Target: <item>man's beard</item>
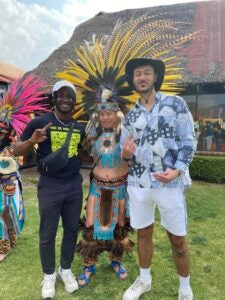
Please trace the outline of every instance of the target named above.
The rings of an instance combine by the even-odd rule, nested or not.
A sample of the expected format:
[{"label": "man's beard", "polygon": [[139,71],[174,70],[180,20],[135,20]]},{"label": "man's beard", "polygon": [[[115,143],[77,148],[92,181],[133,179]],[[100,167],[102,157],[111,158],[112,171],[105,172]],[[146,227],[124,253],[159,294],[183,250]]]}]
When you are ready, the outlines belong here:
[{"label": "man's beard", "polygon": [[154,86],[150,86],[150,87],[143,89],[137,89],[139,88],[135,89],[138,93],[143,94],[147,94],[148,93],[150,95],[154,88]]}]

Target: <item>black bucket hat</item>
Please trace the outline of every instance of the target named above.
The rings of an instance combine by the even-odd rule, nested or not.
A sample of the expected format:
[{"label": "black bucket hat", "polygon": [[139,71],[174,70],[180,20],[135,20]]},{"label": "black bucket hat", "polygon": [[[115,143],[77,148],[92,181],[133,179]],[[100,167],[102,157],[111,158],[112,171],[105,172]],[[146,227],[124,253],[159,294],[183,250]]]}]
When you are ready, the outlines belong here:
[{"label": "black bucket hat", "polygon": [[134,69],[140,66],[147,65],[149,65],[153,67],[157,75],[157,79],[154,85],[156,91],[159,91],[164,79],[165,69],[165,65],[163,61],[161,60],[157,60],[149,58],[135,58],[130,60],[129,60],[126,65],[125,68],[126,79],[129,85],[132,89],[135,89],[133,83],[133,79]]}]

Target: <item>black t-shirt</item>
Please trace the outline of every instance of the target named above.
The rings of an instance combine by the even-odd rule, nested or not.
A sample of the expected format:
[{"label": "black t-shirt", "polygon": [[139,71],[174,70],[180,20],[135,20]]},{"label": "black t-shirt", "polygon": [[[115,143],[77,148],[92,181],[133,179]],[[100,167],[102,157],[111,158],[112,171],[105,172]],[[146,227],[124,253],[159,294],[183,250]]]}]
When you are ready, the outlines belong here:
[{"label": "black t-shirt", "polygon": [[[66,127],[57,120],[52,112],[50,112],[34,119],[29,123],[24,131],[20,137],[21,141],[25,141],[31,137],[35,129],[41,129],[46,125],[51,122],[52,123],[51,127],[47,129],[46,136],[47,134],[48,139],[42,143],[38,143],[38,159],[42,158],[61,147],[64,143],[68,132],[71,121],[67,123],[69,124]],[[79,173],[81,162],[78,156],[78,148],[85,134],[84,127],[73,118],[74,127],[72,135],[70,141],[68,155],[69,153],[69,160],[67,165],[56,174],[50,176],[52,177],[57,178],[67,178],[75,176]],[[41,174],[45,176],[49,176],[48,174],[42,171],[38,170]],[[66,124],[66,122],[62,122]]]}]

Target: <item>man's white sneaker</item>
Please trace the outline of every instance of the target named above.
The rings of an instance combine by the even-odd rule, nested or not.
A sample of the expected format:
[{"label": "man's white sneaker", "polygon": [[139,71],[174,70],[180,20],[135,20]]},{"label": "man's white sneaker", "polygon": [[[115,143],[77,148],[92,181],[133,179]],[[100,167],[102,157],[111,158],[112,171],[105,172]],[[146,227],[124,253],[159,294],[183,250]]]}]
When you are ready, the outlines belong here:
[{"label": "man's white sneaker", "polygon": [[75,276],[74,275],[71,270],[72,269],[63,269],[60,267],[59,266],[58,274],[58,278],[63,282],[65,286],[65,290],[69,293],[73,293],[74,291],[78,290],[78,283]]},{"label": "man's white sneaker", "polygon": [[180,287],[179,291],[178,300],[193,300],[193,294],[191,288],[189,289],[181,289]]},{"label": "man's white sneaker", "polygon": [[54,273],[50,275],[46,274],[44,274],[44,279],[41,284],[42,288],[42,298],[45,299],[50,299],[54,298],[55,294],[55,287],[56,277],[56,273]]},{"label": "man's white sneaker", "polygon": [[138,277],[137,277],[135,281],[125,292],[122,299],[125,300],[138,300],[141,295],[151,290],[151,284],[152,278],[150,278],[150,282],[148,283],[146,283],[140,276]]}]

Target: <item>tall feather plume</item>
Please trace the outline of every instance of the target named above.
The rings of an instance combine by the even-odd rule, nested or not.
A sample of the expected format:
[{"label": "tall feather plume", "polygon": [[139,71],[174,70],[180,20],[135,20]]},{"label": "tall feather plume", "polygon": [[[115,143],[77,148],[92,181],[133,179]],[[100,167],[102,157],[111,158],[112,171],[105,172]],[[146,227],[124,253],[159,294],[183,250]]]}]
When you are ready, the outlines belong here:
[{"label": "tall feather plume", "polygon": [[147,13],[135,19],[131,19],[124,23],[120,20],[118,20],[110,36],[104,36],[100,39],[94,34],[90,42],[85,42],[75,49],[76,56],[76,60],[68,59],[68,63],[62,72],[57,72],[56,77],[68,80],[78,87],[77,103],[75,117],[78,118],[92,110],[96,104],[102,101],[101,96],[104,89],[112,91],[112,99],[117,102],[123,111],[132,107],[137,99],[136,93],[131,91],[126,81],[125,72],[125,66],[128,60],[137,57],[149,57],[163,60],[166,66],[165,78],[162,86],[161,91],[169,93],[177,93],[182,89],[176,86],[176,81],[182,78],[183,69],[174,54],[174,50],[180,45],[185,43],[197,37],[197,33],[185,33],[185,28],[187,23],[174,20],[167,15],[169,14],[151,15]]},{"label": "tall feather plume", "polygon": [[3,95],[2,99],[0,96],[0,122],[4,123],[9,127],[10,127],[14,130],[16,135],[20,135],[23,131],[30,120],[29,114],[39,111],[47,111],[47,107],[44,100],[48,97],[44,96],[49,92],[49,90],[46,83],[33,74],[29,74],[29,75],[20,79],[13,81],[10,85],[7,92]]}]

